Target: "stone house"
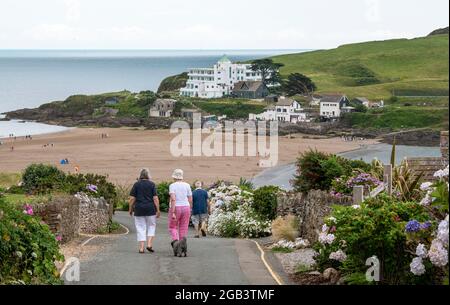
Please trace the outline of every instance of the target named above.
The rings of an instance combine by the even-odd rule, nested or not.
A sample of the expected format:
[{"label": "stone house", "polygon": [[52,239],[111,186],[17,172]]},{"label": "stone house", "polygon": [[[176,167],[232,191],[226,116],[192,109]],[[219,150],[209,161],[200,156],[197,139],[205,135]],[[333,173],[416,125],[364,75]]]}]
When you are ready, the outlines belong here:
[{"label": "stone house", "polygon": [[173,99],[157,99],[151,107],[149,111],[149,117],[171,117],[172,115],[177,101]]},{"label": "stone house", "polygon": [[266,97],[269,93],[269,91],[262,81],[238,81],[234,86],[232,93],[233,96],[238,98],[257,99],[261,99]]}]

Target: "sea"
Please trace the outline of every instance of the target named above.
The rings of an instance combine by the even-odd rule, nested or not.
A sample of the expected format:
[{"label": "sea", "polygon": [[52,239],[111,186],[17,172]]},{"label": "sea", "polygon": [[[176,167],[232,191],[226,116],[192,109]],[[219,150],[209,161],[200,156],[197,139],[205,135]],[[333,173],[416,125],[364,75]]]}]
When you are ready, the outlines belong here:
[{"label": "sea", "polygon": [[[190,68],[201,67],[209,67],[215,64],[223,55],[227,55],[233,62],[244,61],[278,55],[303,52],[309,50],[0,50],[0,114],[9,111],[25,108],[34,108],[44,103],[55,101],[65,100],[68,96],[76,94],[96,94],[108,92],[120,91],[125,89],[134,92],[149,90],[156,91],[160,83],[165,77],[185,72]],[[2,121],[0,116],[0,138],[6,137],[10,134],[17,136],[38,134],[61,131],[63,127],[35,123],[14,121]]]}]

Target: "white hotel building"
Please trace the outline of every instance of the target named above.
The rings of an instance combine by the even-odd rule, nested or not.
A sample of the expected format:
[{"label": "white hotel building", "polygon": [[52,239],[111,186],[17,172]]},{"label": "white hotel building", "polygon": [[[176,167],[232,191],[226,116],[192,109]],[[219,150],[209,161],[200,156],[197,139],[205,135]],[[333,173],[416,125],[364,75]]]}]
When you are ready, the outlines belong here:
[{"label": "white hotel building", "polygon": [[213,68],[195,68],[189,69],[187,82],[185,88],[180,89],[180,95],[183,96],[205,98],[219,98],[231,94],[235,83],[242,81],[261,81],[261,73],[251,70],[251,64],[241,64],[233,63],[224,55]]}]

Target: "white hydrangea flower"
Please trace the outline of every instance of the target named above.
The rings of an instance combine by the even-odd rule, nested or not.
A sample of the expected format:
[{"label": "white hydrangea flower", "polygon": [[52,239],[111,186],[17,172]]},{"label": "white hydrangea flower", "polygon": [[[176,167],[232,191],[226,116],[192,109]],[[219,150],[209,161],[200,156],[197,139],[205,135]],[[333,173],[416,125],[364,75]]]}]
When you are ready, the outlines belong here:
[{"label": "white hydrangea flower", "polygon": [[421,276],[421,275],[425,274],[426,270],[421,257],[415,257],[410,265],[410,269],[413,274],[417,276]]},{"label": "white hydrangea flower", "polygon": [[443,243],[443,245],[448,246],[449,240],[449,224],[448,220],[443,220],[439,225],[437,233],[437,239]]},{"label": "white hydrangea flower", "polygon": [[423,259],[427,257],[428,253],[428,252],[425,245],[420,243],[417,247],[416,250],[416,255],[421,258]]},{"label": "white hydrangea flower", "polygon": [[442,178],[450,176],[449,175],[449,167],[448,165],[445,169],[437,171],[434,175],[434,177],[442,179]]},{"label": "white hydrangea flower", "polygon": [[428,256],[430,260],[433,265],[439,267],[443,267],[447,265],[448,263],[448,250],[446,249],[441,241],[437,239],[436,239],[434,240],[433,240],[432,244],[428,253]]},{"label": "white hydrangea flower", "polygon": [[421,190],[424,191],[428,191],[433,184],[432,182],[424,182],[426,183],[422,183],[420,187]]},{"label": "white hydrangea flower", "polygon": [[336,224],[337,220],[335,217],[329,217],[328,220],[333,223]]},{"label": "white hydrangea flower", "polygon": [[341,262],[343,262],[347,259],[347,255],[341,250],[339,250],[335,252],[330,253],[329,259],[334,260]]},{"label": "white hydrangea flower", "polygon": [[320,243],[325,245],[326,244],[330,245],[334,242],[335,238],[335,235],[333,234],[320,233],[319,236],[319,241]]},{"label": "white hydrangea flower", "polygon": [[427,193],[424,198],[423,198],[419,204],[423,206],[428,206],[433,202],[433,198],[432,198],[430,193]]}]

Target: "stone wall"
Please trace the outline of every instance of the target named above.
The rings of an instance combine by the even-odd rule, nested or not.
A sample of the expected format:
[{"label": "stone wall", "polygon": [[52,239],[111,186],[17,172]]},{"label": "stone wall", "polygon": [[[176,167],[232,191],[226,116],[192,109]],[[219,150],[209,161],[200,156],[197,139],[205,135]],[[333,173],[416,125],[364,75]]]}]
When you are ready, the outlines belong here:
[{"label": "stone wall", "polygon": [[34,213],[42,218],[43,221],[48,224],[53,233],[62,237],[62,242],[64,243],[70,241],[79,234],[80,222],[79,223],[80,206],[79,201],[72,196],[63,196],[54,198],[51,202],[43,204],[37,204],[33,206]]},{"label": "stone wall", "polygon": [[80,206],[80,212],[79,216],[80,222],[80,232],[88,234],[95,234],[99,232],[99,230],[104,229],[109,223],[111,218],[110,215],[110,206],[104,198],[97,198],[91,197],[84,193],[79,193],[74,196],[79,200]]},{"label": "stone wall", "polygon": [[42,219],[50,228],[53,233],[62,237],[62,242],[65,243],[70,241],[81,233],[91,234],[95,234],[107,226],[112,218],[112,205],[108,204],[106,200],[102,198],[98,198],[90,197],[83,193],[79,193],[73,196],[62,196],[56,197],[47,203],[35,204],[33,206],[34,213]]},{"label": "stone wall", "polygon": [[291,214],[297,216],[299,219],[299,231],[300,237],[307,239],[312,243],[317,241],[323,223],[323,219],[331,213],[331,207],[334,205],[352,205],[352,198],[347,198],[337,199],[329,194],[328,192],[317,190],[311,190],[308,194],[296,193],[292,192],[278,198],[278,208],[277,212],[278,216],[285,216]]}]

